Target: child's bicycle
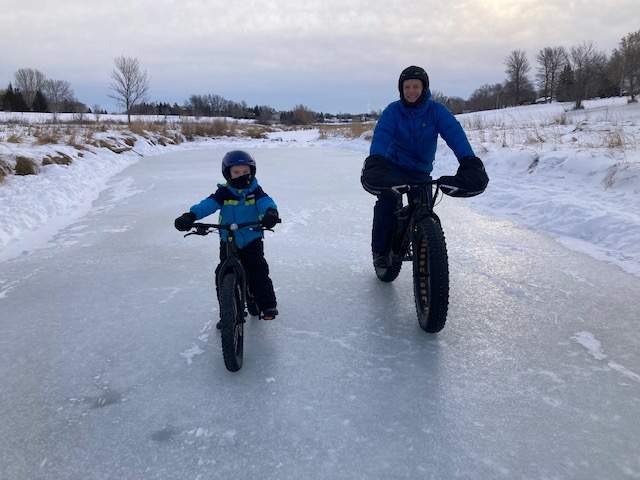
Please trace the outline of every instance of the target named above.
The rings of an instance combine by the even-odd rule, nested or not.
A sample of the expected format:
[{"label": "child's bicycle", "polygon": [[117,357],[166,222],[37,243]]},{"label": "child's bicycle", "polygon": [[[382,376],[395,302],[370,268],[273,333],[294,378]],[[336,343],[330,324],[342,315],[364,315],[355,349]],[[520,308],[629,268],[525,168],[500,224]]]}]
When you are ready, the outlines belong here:
[{"label": "child's bicycle", "polygon": [[[433,209],[440,190],[437,182],[429,178],[425,183],[395,186],[388,188],[397,198],[396,223],[393,233],[391,251],[384,267],[374,265],[377,277],[383,282],[391,282],[398,277],[403,261],[411,261],[413,265],[413,277],[415,304],[420,327],[427,332],[436,333],[444,328],[448,309],[449,283],[448,258],[445,237],[438,217]],[[403,205],[403,194],[408,196],[407,205]]]},{"label": "child's bicycle", "polygon": [[220,312],[220,327],[223,356],[225,365],[228,370],[234,372],[241,369],[243,361],[243,346],[245,313],[245,306],[249,304],[250,314],[257,314],[257,308],[249,299],[247,288],[246,274],[239,258],[234,232],[243,228],[251,228],[259,230],[270,230],[262,227],[260,221],[234,224],[215,224],[195,223],[191,226],[194,230],[184,235],[185,237],[191,235],[207,235],[215,230],[224,230],[228,232],[226,244],[226,258],[220,265],[216,279]]}]

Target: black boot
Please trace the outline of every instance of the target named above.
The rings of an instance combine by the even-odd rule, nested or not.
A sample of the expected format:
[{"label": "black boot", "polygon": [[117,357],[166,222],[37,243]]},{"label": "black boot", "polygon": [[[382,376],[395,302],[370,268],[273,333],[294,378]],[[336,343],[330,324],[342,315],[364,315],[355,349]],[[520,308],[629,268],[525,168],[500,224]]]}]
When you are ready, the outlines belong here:
[{"label": "black boot", "polygon": [[262,313],[261,318],[265,320],[273,320],[277,316],[279,312],[278,312],[277,308],[273,307],[274,308],[269,308],[265,309]]}]

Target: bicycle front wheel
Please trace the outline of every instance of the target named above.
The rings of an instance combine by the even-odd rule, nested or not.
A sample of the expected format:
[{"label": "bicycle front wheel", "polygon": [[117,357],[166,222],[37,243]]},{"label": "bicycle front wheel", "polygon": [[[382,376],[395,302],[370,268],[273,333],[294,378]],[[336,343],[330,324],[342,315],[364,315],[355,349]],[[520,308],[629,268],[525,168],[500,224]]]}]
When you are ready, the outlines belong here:
[{"label": "bicycle front wheel", "polygon": [[412,239],[413,253],[413,277],[415,304],[420,327],[425,331],[431,333],[437,333],[445,327],[448,307],[449,287],[449,281],[448,258],[445,237],[439,222],[434,217],[426,217],[415,226]]},{"label": "bicycle front wheel", "polygon": [[229,273],[224,276],[220,285],[219,299],[220,307],[221,336],[223,356],[225,365],[228,370],[234,372],[240,370],[243,362],[244,310],[242,303],[241,286],[235,273]]}]

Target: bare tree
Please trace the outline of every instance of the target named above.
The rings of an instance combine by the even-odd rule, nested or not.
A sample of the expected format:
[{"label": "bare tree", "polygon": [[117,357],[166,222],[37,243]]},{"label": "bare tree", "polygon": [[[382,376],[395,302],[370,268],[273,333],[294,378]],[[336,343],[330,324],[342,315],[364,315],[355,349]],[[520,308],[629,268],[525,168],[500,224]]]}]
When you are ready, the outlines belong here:
[{"label": "bare tree", "polygon": [[628,88],[628,92],[631,97],[629,102],[637,102],[636,96],[640,88],[640,30],[627,35],[620,41],[620,50],[623,62],[623,78]]},{"label": "bare tree", "polygon": [[22,93],[24,99],[28,107],[31,108],[38,90],[42,90],[46,79],[45,75],[37,69],[25,68],[21,68],[16,71],[14,75],[15,79],[15,85]]},{"label": "bare tree", "polygon": [[121,56],[114,59],[114,68],[111,74],[111,80],[110,88],[113,94],[109,96],[118,102],[126,110],[129,126],[131,123],[131,110],[136,104],[145,100],[150,86],[148,73],[142,70],[138,59],[134,58]]},{"label": "bare tree", "polygon": [[538,52],[536,59],[538,66],[536,77],[541,91],[547,102],[553,101],[559,78],[560,73],[567,61],[567,54],[565,48],[561,47],[546,47]]},{"label": "bare tree", "polygon": [[576,103],[574,109],[583,109],[582,102],[587,96],[590,85],[594,78],[593,74],[597,65],[603,63],[603,56],[606,63],[606,58],[603,53],[597,51],[592,42],[583,42],[582,44],[571,48],[570,53],[570,60],[574,76],[575,86],[574,94]]},{"label": "bare tree", "polygon": [[521,103],[521,99],[523,88],[528,81],[527,76],[530,69],[530,66],[524,51],[520,50],[513,50],[505,60],[506,70],[508,77],[507,81],[511,86],[513,90],[515,104],[518,105]]},{"label": "bare tree", "polygon": [[536,61],[538,65],[536,77],[540,91],[546,102],[550,102],[551,92],[551,47],[546,47],[539,51],[536,57]]},{"label": "bare tree", "polygon": [[99,123],[101,114],[102,114],[102,109],[100,105],[98,104],[94,104],[92,108],[92,112],[94,116],[96,124],[97,123]]},{"label": "bare tree", "polygon": [[624,76],[624,57],[622,53],[619,49],[614,49],[609,59],[607,67],[607,76],[612,83],[616,85],[616,94],[620,96],[623,94],[625,81]]},{"label": "bare tree", "polygon": [[60,112],[65,103],[71,103],[75,101],[74,94],[69,82],[62,80],[47,79],[43,86],[43,92],[48,102],[51,111],[54,115],[54,121],[56,117],[56,114]]}]

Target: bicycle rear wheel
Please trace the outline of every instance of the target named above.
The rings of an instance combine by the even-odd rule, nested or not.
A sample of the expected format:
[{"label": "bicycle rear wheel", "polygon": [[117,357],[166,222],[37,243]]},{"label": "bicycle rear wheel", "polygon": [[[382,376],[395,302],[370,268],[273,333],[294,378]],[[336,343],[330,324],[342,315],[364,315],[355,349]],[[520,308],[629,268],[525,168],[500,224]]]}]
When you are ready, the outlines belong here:
[{"label": "bicycle rear wheel", "polygon": [[220,307],[221,337],[224,362],[227,369],[233,372],[240,370],[243,362],[244,310],[242,303],[241,286],[235,273],[229,273],[224,276],[220,285],[219,299]]},{"label": "bicycle rear wheel", "polygon": [[416,225],[412,236],[413,250],[413,277],[415,304],[420,327],[425,331],[431,333],[437,333],[445,327],[448,307],[449,283],[448,258],[445,237],[439,222],[434,217],[426,217]]}]

